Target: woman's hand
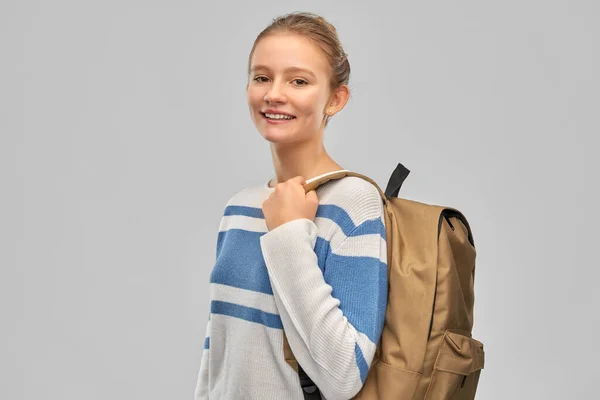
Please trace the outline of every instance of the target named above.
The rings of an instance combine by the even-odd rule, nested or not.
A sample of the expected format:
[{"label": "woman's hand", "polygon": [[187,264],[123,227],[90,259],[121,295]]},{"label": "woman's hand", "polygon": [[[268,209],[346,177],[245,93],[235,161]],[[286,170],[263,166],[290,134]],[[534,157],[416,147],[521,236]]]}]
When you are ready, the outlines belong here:
[{"label": "woman's hand", "polygon": [[275,185],[275,190],[262,204],[262,208],[268,230],[270,231],[292,220],[305,218],[314,221],[319,203],[316,193],[313,189],[306,194],[304,187],[305,179],[301,176],[297,176],[285,182]]}]

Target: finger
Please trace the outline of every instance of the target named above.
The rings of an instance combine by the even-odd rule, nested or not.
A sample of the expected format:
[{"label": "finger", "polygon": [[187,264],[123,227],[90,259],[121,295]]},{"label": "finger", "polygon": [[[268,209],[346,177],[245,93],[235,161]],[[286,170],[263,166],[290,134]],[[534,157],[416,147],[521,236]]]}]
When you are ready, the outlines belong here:
[{"label": "finger", "polygon": [[296,177],[290,179],[289,181],[295,183],[302,185],[306,182],[304,177],[300,176],[296,176]]},{"label": "finger", "polygon": [[306,193],[306,199],[312,201],[314,201],[318,203],[318,197],[315,190],[310,190],[310,191]]}]

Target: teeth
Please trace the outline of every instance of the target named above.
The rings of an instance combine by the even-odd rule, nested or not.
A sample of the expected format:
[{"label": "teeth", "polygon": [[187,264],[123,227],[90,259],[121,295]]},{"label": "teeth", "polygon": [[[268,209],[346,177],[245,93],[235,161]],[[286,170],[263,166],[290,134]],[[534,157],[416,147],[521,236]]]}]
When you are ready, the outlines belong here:
[{"label": "teeth", "polygon": [[279,114],[273,114],[265,113],[265,115],[267,118],[274,119],[287,119],[285,120],[293,119],[293,117],[285,115]]}]

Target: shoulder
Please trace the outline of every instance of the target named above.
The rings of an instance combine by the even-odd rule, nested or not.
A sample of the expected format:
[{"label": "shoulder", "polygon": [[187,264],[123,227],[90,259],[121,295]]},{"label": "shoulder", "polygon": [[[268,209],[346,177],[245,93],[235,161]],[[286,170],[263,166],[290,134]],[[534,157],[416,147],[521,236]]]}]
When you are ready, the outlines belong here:
[{"label": "shoulder", "polygon": [[226,210],[229,207],[235,206],[239,206],[253,208],[262,208],[262,204],[264,200],[268,197],[268,191],[264,185],[259,184],[252,186],[248,187],[238,190],[232,194],[226,203],[225,208]]},{"label": "shoulder", "polygon": [[317,189],[320,205],[330,205],[341,208],[345,213],[349,215],[356,226],[366,221],[383,217],[383,201],[377,188],[369,182],[361,178],[350,176],[344,178],[328,182]]},{"label": "shoulder", "polygon": [[335,180],[329,182],[330,186],[330,190],[338,196],[347,197],[359,196],[364,199],[381,200],[379,192],[375,186],[366,180],[353,176],[350,176]]}]

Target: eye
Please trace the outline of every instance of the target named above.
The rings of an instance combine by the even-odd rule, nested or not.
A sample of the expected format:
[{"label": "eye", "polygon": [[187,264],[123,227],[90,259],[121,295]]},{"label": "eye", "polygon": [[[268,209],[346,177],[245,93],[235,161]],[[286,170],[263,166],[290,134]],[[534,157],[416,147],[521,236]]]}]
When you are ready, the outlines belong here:
[{"label": "eye", "polygon": [[298,78],[296,79],[295,79],[291,82],[300,82],[299,86],[303,86],[308,84],[308,82],[303,79]]},{"label": "eye", "polygon": [[253,80],[259,82],[263,83],[267,81],[265,80],[267,80],[269,79],[264,76],[258,76],[253,79]]}]

